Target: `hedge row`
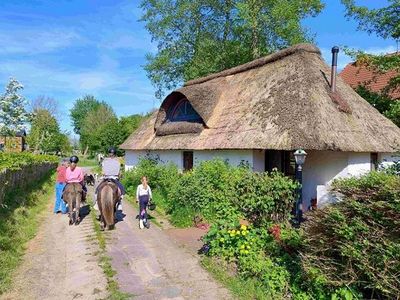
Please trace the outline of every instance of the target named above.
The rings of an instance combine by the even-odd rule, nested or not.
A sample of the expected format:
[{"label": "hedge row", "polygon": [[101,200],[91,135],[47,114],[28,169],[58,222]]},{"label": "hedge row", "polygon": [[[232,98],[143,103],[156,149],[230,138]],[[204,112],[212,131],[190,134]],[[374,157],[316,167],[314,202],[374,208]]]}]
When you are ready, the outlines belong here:
[{"label": "hedge row", "polygon": [[0,171],[5,169],[14,170],[18,170],[25,166],[34,164],[49,163],[55,163],[59,160],[57,157],[48,155],[35,155],[31,153],[26,152],[20,153],[12,153],[0,152]]}]

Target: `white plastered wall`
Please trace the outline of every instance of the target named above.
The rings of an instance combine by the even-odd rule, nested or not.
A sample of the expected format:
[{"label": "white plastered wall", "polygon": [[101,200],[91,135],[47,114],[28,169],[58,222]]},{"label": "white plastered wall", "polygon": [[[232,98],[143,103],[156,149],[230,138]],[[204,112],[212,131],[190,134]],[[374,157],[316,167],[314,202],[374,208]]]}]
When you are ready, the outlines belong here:
[{"label": "white plastered wall", "polygon": [[182,151],[164,150],[156,151],[138,151],[128,150],[125,154],[125,169],[128,170],[137,165],[140,159],[141,158],[150,156],[150,157],[158,159],[163,163],[167,163],[171,162],[175,164],[179,169],[183,169],[183,164]]},{"label": "white plastered wall", "polygon": [[194,161],[194,166],[198,165],[201,161],[211,160],[215,158],[219,158],[228,161],[229,164],[233,166],[237,166],[243,163],[248,163],[252,168],[253,164],[253,150],[202,150],[200,151],[193,151]]},{"label": "white plastered wall", "polygon": [[329,184],[335,179],[362,175],[370,171],[372,167],[370,153],[339,152],[327,151],[307,151],[308,155],[307,155],[305,164],[303,168],[303,209],[308,210],[312,198],[317,198],[318,206],[322,206],[334,200],[329,193]]}]

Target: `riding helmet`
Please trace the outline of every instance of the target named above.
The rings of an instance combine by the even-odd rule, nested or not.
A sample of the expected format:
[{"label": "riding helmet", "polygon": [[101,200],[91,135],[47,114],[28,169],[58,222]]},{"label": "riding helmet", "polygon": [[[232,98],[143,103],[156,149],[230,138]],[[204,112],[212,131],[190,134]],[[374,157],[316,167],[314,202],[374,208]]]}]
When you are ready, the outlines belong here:
[{"label": "riding helmet", "polygon": [[117,152],[115,147],[111,147],[108,149],[108,153],[111,154],[116,155]]},{"label": "riding helmet", "polygon": [[71,156],[70,161],[70,163],[78,163],[79,162],[79,158],[76,156]]}]

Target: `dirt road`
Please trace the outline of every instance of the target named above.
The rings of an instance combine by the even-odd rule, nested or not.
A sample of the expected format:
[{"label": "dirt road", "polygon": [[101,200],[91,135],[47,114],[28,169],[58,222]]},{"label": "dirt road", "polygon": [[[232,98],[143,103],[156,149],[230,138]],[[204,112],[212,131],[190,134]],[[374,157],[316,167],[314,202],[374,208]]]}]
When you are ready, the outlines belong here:
[{"label": "dirt road", "polygon": [[69,226],[67,215],[56,215],[52,214],[52,200],[51,205],[37,236],[29,243],[24,260],[17,273],[13,290],[9,293],[3,295],[0,299],[20,300],[35,299],[97,299],[106,297],[106,279],[101,269],[98,265],[98,259],[96,255],[99,249],[93,228],[93,224],[90,216],[85,217],[79,226]]},{"label": "dirt road", "polygon": [[[135,219],[136,210],[125,201],[124,206],[124,220],[117,223],[115,230],[106,232],[107,240],[107,253],[112,259],[112,266],[117,273],[115,277],[122,291],[130,294],[132,299],[231,299],[228,291],[213,280],[209,274],[199,265],[198,259],[194,252],[184,248],[162,230],[154,225],[148,230],[139,230]],[[33,299],[55,299],[60,300],[85,299],[105,299],[108,295],[106,290],[107,282],[102,270],[98,264],[98,255],[99,247],[95,235],[93,222],[90,216],[85,217],[79,226],[69,226],[67,215],[53,215],[52,211],[53,199],[49,199],[49,207],[37,236],[29,243],[24,260],[17,273],[13,290],[0,297],[1,300]]]}]

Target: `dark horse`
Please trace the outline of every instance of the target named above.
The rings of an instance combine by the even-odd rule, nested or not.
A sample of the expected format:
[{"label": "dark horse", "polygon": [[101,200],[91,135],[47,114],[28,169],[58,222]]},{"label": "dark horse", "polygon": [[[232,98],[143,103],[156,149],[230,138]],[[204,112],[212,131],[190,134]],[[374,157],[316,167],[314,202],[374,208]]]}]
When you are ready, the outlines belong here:
[{"label": "dark horse", "polygon": [[118,187],[114,181],[110,180],[105,180],[98,186],[97,203],[99,208],[100,214],[101,229],[113,229],[115,224],[116,216],[116,205],[118,201],[119,197],[119,191]]},{"label": "dark horse", "polygon": [[80,216],[80,210],[82,198],[83,188],[82,190],[82,185],[79,183],[69,183],[65,188],[63,194],[63,200],[68,204],[69,214],[69,225],[75,224],[75,226],[79,224],[81,219]]}]

